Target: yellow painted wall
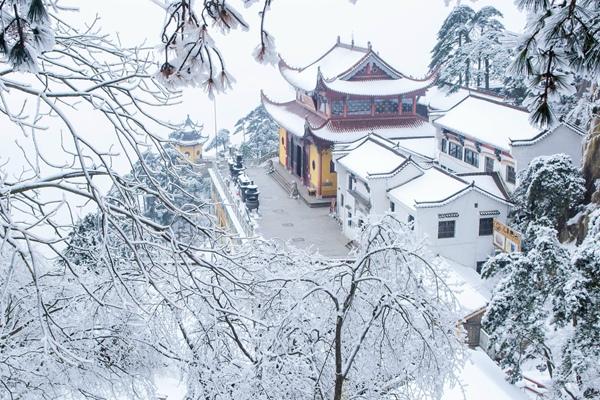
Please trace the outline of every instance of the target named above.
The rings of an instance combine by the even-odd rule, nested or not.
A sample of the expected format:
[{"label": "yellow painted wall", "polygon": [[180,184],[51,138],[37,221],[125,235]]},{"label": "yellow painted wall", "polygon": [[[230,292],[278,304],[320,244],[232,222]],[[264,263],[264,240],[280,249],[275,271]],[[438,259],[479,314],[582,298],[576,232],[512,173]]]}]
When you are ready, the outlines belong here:
[{"label": "yellow painted wall", "polygon": [[279,162],[282,166],[286,166],[287,143],[287,134],[285,129],[280,127],[279,132]]},{"label": "yellow painted wall", "polygon": [[332,154],[331,149],[323,149],[322,152],[322,188],[321,192],[322,196],[327,197],[332,196],[336,196],[337,190],[337,174],[334,172],[330,172],[330,163],[332,159]]},{"label": "yellow painted wall", "polygon": [[309,159],[308,163],[310,182],[310,187],[314,188],[318,188],[319,182],[319,172],[320,168],[319,151],[316,145],[310,143],[309,148]]},{"label": "yellow painted wall", "polygon": [[203,144],[199,144],[194,146],[182,146],[176,145],[175,148],[191,162],[196,163],[202,159]]}]

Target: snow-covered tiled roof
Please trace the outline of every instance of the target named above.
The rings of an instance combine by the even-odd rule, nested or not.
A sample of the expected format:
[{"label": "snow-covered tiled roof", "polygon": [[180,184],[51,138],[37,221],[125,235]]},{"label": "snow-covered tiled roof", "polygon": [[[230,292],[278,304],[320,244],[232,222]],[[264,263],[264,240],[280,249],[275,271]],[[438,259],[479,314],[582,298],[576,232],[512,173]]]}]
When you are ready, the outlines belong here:
[{"label": "snow-covered tiled roof", "polygon": [[317,83],[319,69],[324,78],[334,78],[345,72],[351,68],[369,53],[369,49],[361,47],[338,42],[320,58],[307,66],[302,68],[297,68],[291,67],[282,61],[278,64],[282,75],[290,84],[297,88],[309,91],[315,90]]},{"label": "snow-covered tiled roof", "polygon": [[408,159],[402,155],[397,151],[393,149],[393,143],[389,142],[384,139],[371,135],[346,154],[338,159],[338,162],[347,169],[364,180],[367,180],[371,175],[386,174],[392,173],[396,169]]},{"label": "snow-covered tiled roof", "polygon": [[460,264],[454,261],[438,255],[432,264],[436,269],[455,297],[461,309],[462,316],[466,316],[487,306],[491,297],[491,289],[489,281],[484,281],[474,269]]},{"label": "snow-covered tiled roof", "polygon": [[503,186],[502,180],[498,177],[497,173],[465,173],[457,175],[468,182],[474,182],[475,185],[481,189],[497,197],[502,199],[509,200],[509,196],[506,190]]},{"label": "snow-covered tiled roof", "polygon": [[326,119],[313,111],[309,110],[300,103],[296,101],[291,101],[283,103],[278,103],[269,99],[262,93],[262,103],[268,113],[278,124],[289,132],[300,137],[304,136],[306,124],[308,122],[310,126],[320,126],[326,123]]},{"label": "snow-covered tiled roof", "polygon": [[458,134],[464,135],[484,143],[509,151],[511,140],[521,140],[530,139],[539,134],[540,130],[529,123],[529,112],[478,96],[470,95],[451,109],[443,116],[435,120],[434,124]]},{"label": "snow-covered tiled roof", "polygon": [[353,95],[370,96],[388,96],[406,94],[425,89],[433,84],[435,77],[430,77],[423,80],[417,80],[404,77],[397,79],[363,80],[344,80],[340,79],[326,80],[322,81],[323,85],[329,89],[336,92]]},{"label": "snow-covered tiled roof", "polygon": [[432,167],[428,169],[423,169],[423,174],[389,191],[389,197],[415,210],[418,203],[426,203],[441,202],[468,188],[469,183],[455,176],[436,167]]},{"label": "snow-covered tiled roof", "polygon": [[402,148],[406,149],[415,154],[426,158],[431,160],[435,159],[436,155],[436,150],[437,142],[435,136],[425,136],[421,137],[388,138]]}]

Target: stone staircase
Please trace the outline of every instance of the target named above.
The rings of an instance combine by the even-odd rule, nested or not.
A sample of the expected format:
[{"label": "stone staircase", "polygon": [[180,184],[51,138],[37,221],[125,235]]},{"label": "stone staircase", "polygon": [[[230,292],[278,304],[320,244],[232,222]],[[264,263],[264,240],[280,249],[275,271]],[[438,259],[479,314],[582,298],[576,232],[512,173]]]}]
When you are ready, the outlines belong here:
[{"label": "stone staircase", "polygon": [[291,194],[292,182],[287,180],[285,176],[276,168],[275,169],[274,167],[273,172],[270,173],[272,178],[289,194],[290,192]]}]

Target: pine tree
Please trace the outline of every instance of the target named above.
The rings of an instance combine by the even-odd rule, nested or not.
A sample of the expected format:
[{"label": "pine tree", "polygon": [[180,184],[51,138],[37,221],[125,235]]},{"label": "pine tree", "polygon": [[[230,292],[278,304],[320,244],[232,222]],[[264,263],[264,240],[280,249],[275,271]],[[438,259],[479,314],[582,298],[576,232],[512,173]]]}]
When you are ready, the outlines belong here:
[{"label": "pine tree", "polygon": [[556,318],[550,310],[553,305],[564,301],[566,295],[563,289],[570,276],[570,263],[569,254],[558,242],[556,231],[551,228],[531,224],[527,233],[531,245],[528,253],[501,254],[489,260],[483,267],[482,274],[484,278],[501,277],[495,289],[492,298],[482,322],[483,328],[489,333],[491,342],[495,349],[500,365],[508,370],[509,380],[514,383],[522,378],[522,367],[525,362],[532,360],[539,362],[538,368],[545,370],[553,377],[555,366],[555,356],[552,349],[547,343],[548,333],[548,325]]},{"label": "pine tree", "polygon": [[518,231],[525,232],[530,223],[544,224],[558,230],[562,229],[568,219],[582,201],[585,192],[584,181],[579,171],[574,167],[570,158],[562,153],[551,156],[543,156],[533,159],[526,170],[522,171],[519,175],[519,183],[513,194],[513,200],[514,206],[511,217],[513,225]]},{"label": "pine tree", "polygon": [[570,325],[573,329],[567,341],[562,350],[561,365],[558,378],[559,386],[571,391],[572,397],[590,399],[600,397],[600,245],[600,209],[591,214],[587,237],[577,249],[573,258],[574,273],[565,286],[566,301],[554,310],[557,315],[557,323],[561,326]]},{"label": "pine tree", "polygon": [[259,159],[265,155],[276,152],[278,147],[278,126],[261,104],[244,117],[236,122],[234,134],[242,133],[245,139],[240,147],[240,149],[245,158],[250,159]]},{"label": "pine tree", "polygon": [[[468,6],[459,5],[448,16],[438,34],[438,41],[432,52],[432,60],[430,66],[432,70],[438,70],[438,85],[450,85],[454,91],[460,87],[469,87],[493,90],[512,99],[516,104],[523,100],[522,90],[518,91],[511,87],[522,87],[522,83],[513,77],[508,77],[506,71],[512,56],[512,50],[503,43],[503,37],[507,34],[500,20],[503,16],[496,8],[490,6],[484,7],[476,12]],[[509,87],[505,91],[504,86]]]}]

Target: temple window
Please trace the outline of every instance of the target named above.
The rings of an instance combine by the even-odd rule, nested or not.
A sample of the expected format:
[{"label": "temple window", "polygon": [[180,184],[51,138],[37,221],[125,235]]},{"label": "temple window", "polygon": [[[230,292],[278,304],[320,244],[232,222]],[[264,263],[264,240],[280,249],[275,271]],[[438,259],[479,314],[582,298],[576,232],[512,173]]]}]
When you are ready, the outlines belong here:
[{"label": "temple window", "polygon": [[377,114],[398,113],[399,107],[399,103],[398,99],[375,99],[375,111]]},{"label": "temple window", "polygon": [[349,99],[348,102],[348,115],[371,115],[371,103],[370,99]]},{"label": "temple window", "polygon": [[331,102],[331,111],[333,115],[343,115],[344,111],[344,104],[343,100],[336,100]]},{"label": "temple window", "polygon": [[414,99],[412,98],[403,98],[402,101],[402,112],[405,113],[411,113],[413,110],[413,105]]}]

